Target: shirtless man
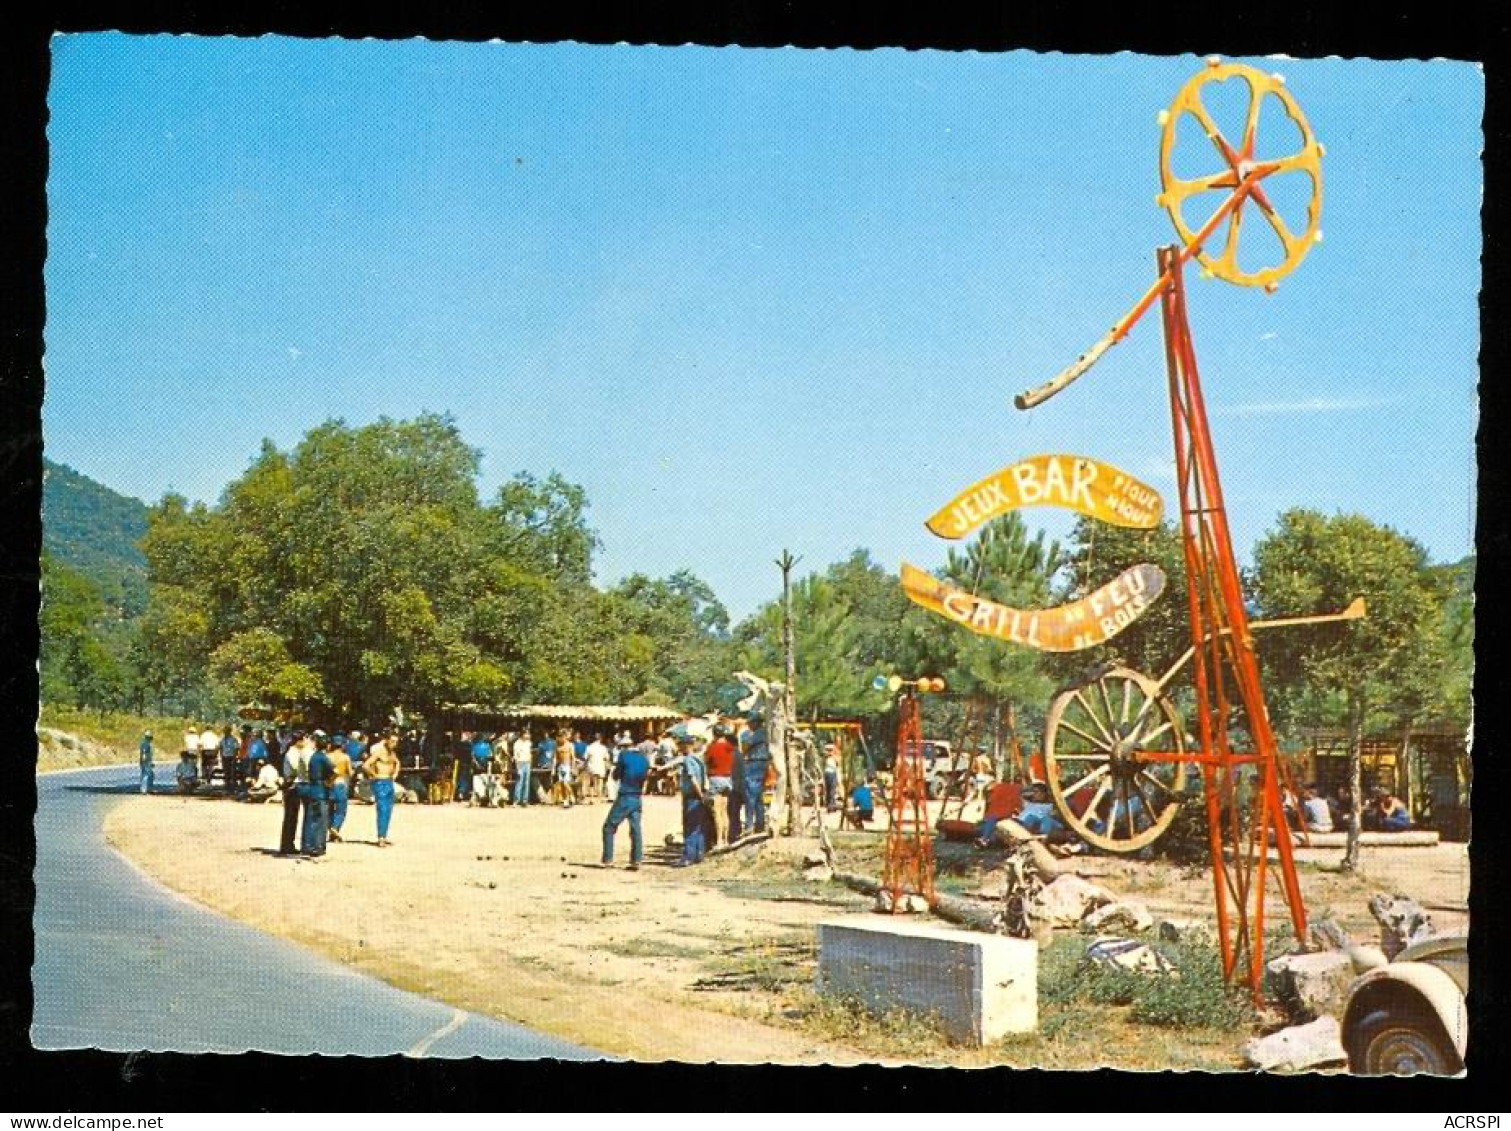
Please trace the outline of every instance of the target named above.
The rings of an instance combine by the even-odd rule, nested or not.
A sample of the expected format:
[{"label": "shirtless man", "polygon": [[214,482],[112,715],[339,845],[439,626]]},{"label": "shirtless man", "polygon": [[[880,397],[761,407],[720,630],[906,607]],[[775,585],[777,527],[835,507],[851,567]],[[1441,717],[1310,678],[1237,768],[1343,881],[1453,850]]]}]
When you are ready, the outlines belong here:
[{"label": "shirtless man", "polygon": [[395,782],[400,766],[392,734],[387,734],[372,746],[362,764],[362,769],[372,783],[372,795],[376,810],[377,830],[377,845],[382,848],[392,844],[387,836],[395,800]]}]

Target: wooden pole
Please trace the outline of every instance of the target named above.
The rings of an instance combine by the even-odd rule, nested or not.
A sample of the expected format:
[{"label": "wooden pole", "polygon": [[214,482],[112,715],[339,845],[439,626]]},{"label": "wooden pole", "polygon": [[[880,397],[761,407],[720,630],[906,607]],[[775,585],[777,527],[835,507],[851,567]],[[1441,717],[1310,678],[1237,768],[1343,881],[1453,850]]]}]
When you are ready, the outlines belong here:
[{"label": "wooden pole", "polygon": [[794,764],[794,746],[790,731],[796,725],[795,690],[796,668],[790,578],[792,567],[800,560],[785,549],[776,563],[782,574],[783,602],[783,617],[782,628],[785,665],[785,683],[783,699],[785,722],[782,735],[782,754],[785,780],[784,789],[784,835],[793,836],[799,829],[798,815],[801,803],[799,775]]}]

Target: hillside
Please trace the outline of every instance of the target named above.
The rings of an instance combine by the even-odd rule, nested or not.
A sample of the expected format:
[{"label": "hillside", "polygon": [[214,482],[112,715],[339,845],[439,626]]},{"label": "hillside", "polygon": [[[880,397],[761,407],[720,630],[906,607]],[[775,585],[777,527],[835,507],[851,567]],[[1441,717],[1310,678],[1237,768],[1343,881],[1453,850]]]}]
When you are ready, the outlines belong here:
[{"label": "hillside", "polygon": [[146,562],[136,543],[146,533],[148,508],[143,502],[120,494],[66,466],[44,459],[43,508],[43,549],[67,567],[97,583],[107,603],[129,618],[142,612],[147,597]]}]

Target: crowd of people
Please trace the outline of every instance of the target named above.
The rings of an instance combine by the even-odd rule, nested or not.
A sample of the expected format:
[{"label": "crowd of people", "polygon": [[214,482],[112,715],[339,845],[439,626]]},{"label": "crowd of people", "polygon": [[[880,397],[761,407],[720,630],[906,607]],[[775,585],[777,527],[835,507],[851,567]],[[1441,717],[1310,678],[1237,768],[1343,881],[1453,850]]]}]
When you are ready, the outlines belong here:
[{"label": "crowd of people", "polygon": [[[1340,785],[1331,797],[1325,797],[1314,782],[1302,786],[1299,798],[1288,788],[1283,791],[1282,806],[1292,829],[1298,832],[1323,833],[1346,830],[1352,818],[1354,807],[1353,792],[1348,784]],[[1386,786],[1374,786],[1359,814],[1361,828],[1366,831],[1401,832],[1412,829],[1413,824],[1408,807],[1404,801]]]},{"label": "crowd of people", "polygon": [[[377,810],[377,846],[388,847],[393,807],[398,796],[428,791],[430,801],[500,807],[610,805],[603,827],[603,865],[612,867],[616,832],[628,822],[630,833],[630,869],[639,869],[644,857],[640,798],[651,791],[680,797],[685,848],[677,866],[700,864],[709,849],[766,830],[766,810],[778,779],[762,714],[753,711],[742,718],[718,721],[707,736],[678,727],[637,743],[628,731],[586,738],[575,729],[537,735],[532,728],[499,732],[465,731],[435,735],[393,728],[368,735],[358,728],[336,733],[289,726],[254,728],[250,724],[192,727],[184,733],[175,780],[181,792],[190,793],[220,777],[225,795],[249,802],[283,803],[279,854],[318,857],[341,838],[352,796],[371,801]],[[153,736],[149,730],[141,739],[141,791],[153,789]],[[834,808],[838,766],[831,749],[825,767],[826,801]],[[419,788],[412,791],[399,780],[407,776]],[[871,818],[868,794],[864,817]]]},{"label": "crowd of people", "polygon": [[[630,870],[638,870],[644,858],[641,801],[646,792],[679,796],[684,836],[679,868],[701,863],[710,849],[766,830],[768,804],[780,778],[761,713],[752,711],[742,718],[718,720],[707,734],[680,726],[636,743],[628,731],[585,738],[580,731],[445,732],[436,739],[411,729],[366,734],[358,728],[332,735],[321,729],[209,725],[185,731],[176,776],[177,787],[189,793],[219,773],[227,795],[251,802],[283,802],[279,854],[320,857],[341,835],[354,794],[375,806],[378,847],[388,847],[394,801],[411,792],[399,779],[408,771],[429,794],[429,801],[500,807],[610,805],[602,827],[602,866],[613,867],[617,830],[629,824]],[[1016,822],[1028,836],[1069,837],[1043,783],[1031,782],[1016,795],[994,791],[989,767],[972,765],[971,786],[986,802],[977,843],[989,847],[1001,822]],[[1286,788],[1281,801],[1293,829],[1321,833],[1348,828],[1354,800],[1347,784],[1327,798],[1310,783],[1298,795]],[[830,813],[843,808],[843,822],[863,828],[874,818],[874,774],[856,783],[841,807],[839,755],[831,743],[822,750],[822,803]],[[1375,787],[1359,817],[1364,829],[1395,832],[1413,827],[1407,805],[1387,788]],[[141,791],[153,788],[153,738],[149,731],[141,739]],[[1133,813],[1134,824],[1147,824],[1147,814]]]}]

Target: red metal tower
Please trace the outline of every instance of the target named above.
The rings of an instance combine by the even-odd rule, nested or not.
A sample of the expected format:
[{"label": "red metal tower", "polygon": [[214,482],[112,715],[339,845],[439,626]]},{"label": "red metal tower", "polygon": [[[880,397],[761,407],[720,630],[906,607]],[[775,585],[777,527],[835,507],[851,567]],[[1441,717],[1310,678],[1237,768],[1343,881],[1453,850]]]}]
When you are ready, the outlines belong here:
[{"label": "red metal tower", "polygon": [[935,897],[934,882],[933,830],[927,807],[927,776],[923,753],[918,699],[913,687],[908,687],[897,701],[897,752],[891,787],[888,797],[889,823],[882,888],[889,895],[893,914],[905,911],[907,894],[919,894],[932,906]]},{"label": "red metal tower", "polygon": [[[1242,596],[1185,305],[1181,248],[1169,247],[1158,251],[1162,309],[1177,477],[1180,495],[1200,751],[1183,755],[1185,760],[1198,763],[1203,776],[1219,935],[1226,976],[1243,970],[1257,999],[1263,973],[1265,891],[1269,841],[1273,833],[1278,856],[1279,883],[1297,938],[1306,939],[1306,915],[1279,793],[1280,758],[1264,700],[1250,627]],[[1239,723],[1252,740],[1249,750],[1234,750],[1231,732]],[[1252,775],[1252,799],[1245,807],[1238,788],[1244,775]]]}]

